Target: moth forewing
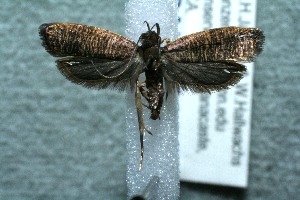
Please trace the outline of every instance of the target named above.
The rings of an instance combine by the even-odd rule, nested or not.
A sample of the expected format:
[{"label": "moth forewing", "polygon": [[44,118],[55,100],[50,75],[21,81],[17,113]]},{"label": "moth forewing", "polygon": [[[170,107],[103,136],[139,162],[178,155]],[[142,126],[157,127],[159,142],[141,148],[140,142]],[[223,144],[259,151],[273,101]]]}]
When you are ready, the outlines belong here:
[{"label": "moth forewing", "polygon": [[262,30],[255,28],[226,27],[225,27],[223,28],[218,28],[195,33],[181,37],[169,43],[166,47],[165,54],[171,59],[177,62],[192,63],[200,63],[214,61],[226,61],[245,62],[249,62],[253,61],[254,57],[262,51],[262,47],[264,42],[264,36]]},{"label": "moth forewing", "polygon": [[42,44],[49,53],[54,56],[57,57],[75,56],[86,57],[106,58],[115,59],[123,59],[132,57],[132,53],[136,48],[136,43],[123,36],[108,30],[91,26],[84,25],[71,23],[49,23],[47,24],[42,24],[39,28],[39,33],[42,40]]}]

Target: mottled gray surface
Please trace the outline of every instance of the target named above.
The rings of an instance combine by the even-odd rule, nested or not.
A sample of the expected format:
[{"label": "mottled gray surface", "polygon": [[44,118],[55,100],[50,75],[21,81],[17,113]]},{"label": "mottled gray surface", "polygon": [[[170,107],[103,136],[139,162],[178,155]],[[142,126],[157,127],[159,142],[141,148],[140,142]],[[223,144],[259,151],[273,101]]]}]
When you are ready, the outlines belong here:
[{"label": "mottled gray surface", "polygon": [[0,16],[1,72],[0,76],[1,88],[0,115],[1,119],[0,132],[0,199],[121,199],[126,197],[126,144],[124,131],[125,127],[125,102],[124,94],[108,91],[93,91],[70,83],[59,73],[55,66],[54,59],[42,48],[38,33],[38,28],[41,23],[60,21],[83,23],[107,28],[123,34],[125,29],[124,10],[124,1],[100,1],[88,4],[83,4],[84,1],[69,1],[1,1]]},{"label": "mottled gray surface", "polygon": [[[121,34],[125,34],[124,1],[101,1],[85,4],[81,1],[57,1],[53,0],[43,1],[8,1],[0,0],[0,59],[1,63],[0,88],[0,199],[125,199],[127,191],[125,179],[126,175],[125,106],[124,95],[111,91],[95,91],[86,89],[68,82],[59,74],[51,57],[42,49],[37,33],[37,27],[44,22],[62,21],[83,23],[107,28]],[[299,199],[300,193],[300,63],[299,55],[300,49],[300,28],[299,24],[300,12],[300,4],[298,0],[285,1],[281,0],[258,1],[258,11],[257,26],[265,30],[266,42],[263,54],[257,59],[254,84],[253,114],[249,190],[241,191],[236,189],[184,183],[181,186],[181,199]]]}]

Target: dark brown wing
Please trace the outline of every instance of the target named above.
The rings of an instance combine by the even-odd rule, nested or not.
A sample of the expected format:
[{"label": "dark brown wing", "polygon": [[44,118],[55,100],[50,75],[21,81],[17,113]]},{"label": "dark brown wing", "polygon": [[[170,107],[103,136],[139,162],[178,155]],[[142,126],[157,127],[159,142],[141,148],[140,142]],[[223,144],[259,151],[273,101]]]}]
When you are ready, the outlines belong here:
[{"label": "dark brown wing", "polygon": [[216,91],[227,88],[235,84],[242,78],[246,68],[242,65],[235,62],[250,62],[254,60],[255,56],[261,52],[264,41],[264,37],[263,32],[259,29],[251,28],[227,27],[225,28],[219,28],[196,33],[179,38],[168,44],[162,51],[162,66],[165,79],[168,86],[168,90],[191,90],[195,92],[207,92]]},{"label": "dark brown wing", "polygon": [[190,63],[190,62],[197,63],[221,61],[250,62],[253,61],[255,56],[259,54],[262,50],[262,46],[264,42],[264,37],[263,33],[260,29],[254,28],[226,27],[224,28],[220,28],[208,30],[181,37],[173,41],[165,47],[165,55],[170,59],[177,62]]},{"label": "dark brown wing", "polygon": [[234,62],[228,61],[211,62],[197,63],[180,63],[164,58],[162,59],[163,65],[163,73],[166,83],[168,92],[176,91],[179,92],[182,90],[190,90],[194,92],[206,92],[210,93],[214,91],[218,91],[229,87],[237,83],[243,76],[243,74],[246,70],[245,66]]},{"label": "dark brown wing", "polygon": [[116,33],[103,29],[91,26],[67,23],[51,23],[41,25],[39,29],[39,33],[42,40],[42,44],[51,55],[62,58],[57,60],[57,64],[59,69],[64,76],[73,82],[87,87],[100,88],[112,87],[120,89],[124,89],[130,83],[132,87],[139,74],[143,71],[143,61],[136,52],[137,45],[132,41]]},{"label": "dark brown wing", "polygon": [[132,41],[116,33],[103,29],[91,26],[83,25],[79,24],[65,23],[51,23],[49,24],[44,24],[39,27],[39,33],[42,40],[42,44],[49,53],[54,56],[57,57],[75,56],[86,57],[109,58],[110,59],[123,59],[131,57],[133,52],[136,48],[136,44]]},{"label": "dark brown wing", "polygon": [[101,89],[111,87],[109,88],[124,90],[130,85],[131,88],[133,88],[137,79],[138,79],[138,75],[142,72],[143,61],[138,58],[140,57],[136,56],[131,58],[130,58],[119,61],[117,60],[104,59],[96,58],[69,57],[57,60],[58,68],[63,75],[69,80],[75,83],[91,88]]}]

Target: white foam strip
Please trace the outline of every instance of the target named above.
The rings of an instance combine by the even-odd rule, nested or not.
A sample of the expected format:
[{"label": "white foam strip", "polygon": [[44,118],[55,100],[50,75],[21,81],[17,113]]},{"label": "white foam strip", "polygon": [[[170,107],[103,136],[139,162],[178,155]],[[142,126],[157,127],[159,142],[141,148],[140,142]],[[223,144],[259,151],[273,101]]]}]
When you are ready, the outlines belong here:
[{"label": "white foam strip", "polygon": [[[128,198],[141,192],[145,187],[152,176],[158,176],[159,180],[157,194],[154,194],[155,199],[179,199],[179,171],[178,117],[177,95],[173,94],[169,95],[167,101],[165,99],[160,120],[149,120],[150,114],[147,108],[144,108],[144,113],[145,125],[153,133],[153,137],[147,133],[144,138],[144,145],[145,151],[144,155],[143,168],[139,172],[140,146],[137,117],[134,96],[132,91],[128,93],[126,100],[127,104],[126,122],[127,124],[127,140],[128,162],[127,176]],[[127,37],[137,42],[138,38],[142,33],[147,31],[147,27],[144,21],[147,21],[151,26],[156,23],[159,23],[161,30],[161,37],[173,39],[177,37],[177,6],[178,0],[129,0],[126,4],[125,10],[127,27],[126,31]],[[140,81],[144,81],[144,77],[140,77]]]}]

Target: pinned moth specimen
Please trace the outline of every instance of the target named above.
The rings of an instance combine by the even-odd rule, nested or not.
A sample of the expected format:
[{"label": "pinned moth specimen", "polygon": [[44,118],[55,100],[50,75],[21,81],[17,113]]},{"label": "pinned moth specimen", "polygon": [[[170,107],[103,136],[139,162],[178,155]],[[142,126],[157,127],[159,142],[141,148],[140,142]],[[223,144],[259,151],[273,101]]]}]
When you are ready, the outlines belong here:
[{"label": "pinned moth specimen", "polygon": [[[172,41],[160,38],[160,27],[158,22],[151,27],[146,21],[147,31],[141,34],[136,43],[116,33],[100,28],[85,25],[69,23],[56,23],[42,24],[39,28],[39,33],[42,40],[42,44],[51,55],[59,58],[56,62],[59,70],[66,78],[75,83],[86,87],[99,89],[110,88],[124,90],[129,87],[135,91],[135,101],[139,126],[141,149],[139,170],[142,166],[144,149],[143,140],[144,132],[152,133],[144,126],[143,113],[143,105],[151,111],[150,118],[154,120],[159,119],[164,97],[169,93],[187,90],[198,93],[208,93],[225,89],[235,84],[242,78],[246,68],[238,62],[252,62],[257,54],[261,53],[264,40],[264,36],[262,30],[255,28],[225,27],[208,30],[184,36]],[[140,73],[145,73],[145,80],[140,82],[139,77]],[[148,104],[142,103],[142,96]]]}]

